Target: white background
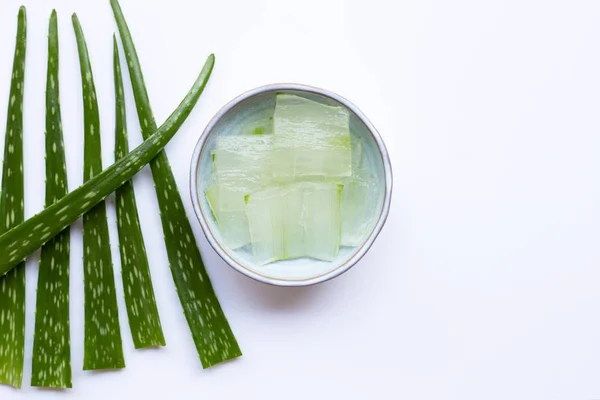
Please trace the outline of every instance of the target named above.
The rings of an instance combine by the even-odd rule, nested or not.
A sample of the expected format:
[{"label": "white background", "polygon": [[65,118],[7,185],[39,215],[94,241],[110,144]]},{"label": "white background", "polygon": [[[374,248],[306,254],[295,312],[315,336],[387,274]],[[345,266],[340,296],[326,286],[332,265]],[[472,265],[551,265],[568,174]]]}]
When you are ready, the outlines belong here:
[{"label": "white background", "polygon": [[[83,373],[83,299],[80,222],[73,228],[71,305],[73,390],[62,392],[29,388],[38,253],[30,258],[27,271],[27,339],[24,390],[0,387],[0,399],[158,399],[332,399],[583,400],[600,399],[600,26],[600,3],[592,0],[415,1],[270,0],[170,1],[124,0],[122,5],[137,44],[157,122],[162,122],[188,90],[210,51],[217,55],[215,72],[195,111],[167,149],[178,182],[217,293],[245,354],[243,358],[206,370],[201,368],[168,271],[157,206],[148,169],[134,179],[167,347],[158,350],[134,351],[121,295],[120,314],[127,368],[118,372]],[[309,84],[333,90],[355,102],[380,130],[392,158],[395,186],[390,216],[384,230],[366,257],[351,271],[333,281],[311,288],[281,289],[254,282],[227,267],[208,246],[192,213],[188,190],[189,161],[195,142],[211,116],[225,103],[243,91],[264,84],[283,81]],[[25,132],[26,216],[42,209],[44,188],[43,148],[47,21],[53,5],[58,10],[61,47],[61,89],[70,189],[82,183],[82,116],[79,72],[70,14],[77,11],[89,44],[101,109],[104,165],[112,163],[113,134],[112,35],[115,28],[108,1],[23,0],[28,7],[29,33],[26,79]],[[0,8],[0,125],[4,125],[19,0],[2,0]],[[131,94],[128,90],[131,145],[141,142]],[[112,198],[109,207],[115,269],[120,270]],[[123,293],[119,274],[116,288]]]}]

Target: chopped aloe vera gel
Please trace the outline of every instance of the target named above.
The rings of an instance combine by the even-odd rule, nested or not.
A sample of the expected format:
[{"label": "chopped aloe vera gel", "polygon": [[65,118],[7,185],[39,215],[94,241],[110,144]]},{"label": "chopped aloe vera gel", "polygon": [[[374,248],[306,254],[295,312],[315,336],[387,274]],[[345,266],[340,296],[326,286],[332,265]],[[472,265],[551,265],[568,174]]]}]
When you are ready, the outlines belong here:
[{"label": "chopped aloe vera gel", "polygon": [[351,151],[352,167],[353,173],[358,168],[362,167],[363,163],[363,154],[362,139],[352,136],[351,140],[351,144],[352,148]]},{"label": "chopped aloe vera gel", "polygon": [[272,149],[272,136],[256,135],[239,135],[237,136],[224,136],[217,139],[216,148],[213,152],[213,173],[214,180],[206,192],[207,199],[221,232],[225,244],[233,250],[247,245],[250,241],[248,222],[246,215],[244,196],[271,182],[270,156]]},{"label": "chopped aloe vera gel", "polygon": [[344,182],[344,188],[342,193],[341,214],[341,245],[346,246],[359,246],[363,241],[369,232],[368,230],[374,217],[374,211],[373,206],[376,202],[377,184],[376,177],[364,169],[359,168],[353,174],[353,176]]},{"label": "chopped aloe vera gel", "polygon": [[326,183],[302,183],[303,191],[303,207],[302,224],[305,229],[305,256],[327,261],[331,261],[337,256],[340,244],[341,234],[341,202],[343,185]]},{"label": "chopped aloe vera gel", "polygon": [[349,111],[344,107],[326,105],[294,95],[280,94],[277,97],[274,118],[274,136],[273,169],[274,176],[282,181],[297,180],[313,177],[349,177],[352,171],[351,154],[351,142],[349,126]]},{"label": "chopped aloe vera gel", "polygon": [[303,201],[303,192],[299,184],[287,185],[270,187],[253,193],[246,197],[246,211],[249,223],[254,257],[256,262],[260,264],[266,264],[274,261],[304,256],[304,240],[305,230],[302,225]]},{"label": "chopped aloe vera gel", "polygon": [[246,210],[248,217],[251,238],[255,260],[260,264],[264,264],[279,260],[306,256],[329,261],[336,257],[339,249],[341,224],[340,213],[342,185],[330,183],[316,183],[303,182],[266,188],[248,195],[246,199]]},{"label": "chopped aloe vera gel", "polygon": [[262,265],[281,260],[302,257],[331,261],[337,257],[341,246],[359,246],[368,234],[374,218],[378,182],[370,172],[362,137],[350,133],[350,112],[346,107],[323,104],[300,96],[279,93],[268,109],[258,109],[253,115],[247,116],[231,131],[217,137],[212,154],[212,176],[205,193],[208,204],[217,223],[225,245],[234,250],[250,245],[255,262]]},{"label": "chopped aloe vera gel", "polygon": [[342,181],[344,187],[342,197],[341,215],[342,221],[341,246],[359,246],[364,240],[369,232],[368,230],[374,217],[374,210],[372,206],[376,204],[377,182],[376,177],[370,173],[366,167],[365,155],[363,150],[362,139],[352,136],[352,176]]},{"label": "chopped aloe vera gel", "polygon": [[214,177],[219,181],[230,184],[235,184],[248,191],[248,193],[256,189],[269,184],[272,180],[271,175],[271,159],[273,136],[269,135],[237,135],[235,136],[224,136],[217,139],[215,150],[213,152],[213,163]]},{"label": "chopped aloe vera gel", "polygon": [[236,249],[247,245],[250,241],[248,222],[246,215],[244,197],[246,194],[245,190],[241,190],[234,185],[223,184],[215,181],[211,185],[205,192],[208,203],[220,229],[225,245],[232,249]]}]

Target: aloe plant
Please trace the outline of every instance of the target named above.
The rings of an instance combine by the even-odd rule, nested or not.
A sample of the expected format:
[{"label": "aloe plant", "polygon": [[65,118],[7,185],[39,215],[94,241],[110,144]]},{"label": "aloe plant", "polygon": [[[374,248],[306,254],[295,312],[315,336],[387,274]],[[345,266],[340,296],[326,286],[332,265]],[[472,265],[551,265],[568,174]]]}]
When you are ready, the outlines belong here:
[{"label": "aloe plant", "polygon": [[[18,24],[8,108],[2,179],[2,190],[0,196],[0,232],[5,232],[21,223],[24,218],[23,148],[23,102],[27,28],[25,7],[21,7],[18,14]],[[22,257],[11,272],[0,278],[0,383],[6,384],[20,388],[22,383],[24,356],[25,314],[25,263]],[[4,256],[5,252],[0,252]]]},{"label": "aloe plant", "polygon": [[[165,244],[172,274],[180,301],[202,364],[204,368],[242,355],[240,348],[220,305],[207,273],[171,169],[166,153],[162,152],[150,163],[160,210]],[[156,128],[156,123],[153,115],[140,64],[130,32],[119,4],[117,0],[111,0],[111,3],[126,57],[143,137],[147,140]]]},{"label": "aloe plant", "polygon": [[211,54],[192,87],[185,97],[176,109],[156,132],[135,149],[124,157],[86,182],[82,185],[39,213],[0,235],[0,270],[0,277],[13,270],[23,259],[66,228],[130,179],[155,157],[159,153],[175,134],[192,111],[208,81],[214,66],[215,56]]},{"label": "aloe plant", "polygon": [[[42,247],[38,278],[34,343],[32,358],[32,370],[31,385],[56,388],[72,388],[72,381],[70,348],[69,289],[70,228],[66,228]],[[50,19],[48,39],[48,58],[46,92],[46,133],[45,137],[46,157],[46,208],[68,193],[65,155],[62,128],[59,94],[59,47],[56,11],[53,10]]]},{"label": "aloe plant", "polygon": [[[105,203],[101,202],[83,216],[84,282],[85,308],[84,370],[125,368],[118,314],[118,310]],[[81,71],[84,113],[84,183],[102,171],[99,111],[94,81],[85,38],[78,17],[74,13],[72,19],[77,42]]]},{"label": "aloe plant", "polygon": [[[166,345],[156,304],[146,251],[141,230],[133,185],[131,181],[127,181],[115,193],[118,233],[124,294],[131,333],[135,348],[141,348]],[[115,160],[121,159],[129,153],[126,120],[126,111],[118,47],[116,37],[113,37],[114,47],[113,67],[114,73],[116,108],[115,147]]]}]

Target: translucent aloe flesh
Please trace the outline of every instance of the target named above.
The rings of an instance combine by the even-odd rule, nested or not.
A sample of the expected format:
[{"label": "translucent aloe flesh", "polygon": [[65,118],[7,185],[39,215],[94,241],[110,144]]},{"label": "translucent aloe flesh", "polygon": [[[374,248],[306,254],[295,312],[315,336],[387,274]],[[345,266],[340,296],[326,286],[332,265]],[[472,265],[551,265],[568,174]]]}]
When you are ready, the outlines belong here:
[{"label": "translucent aloe flesh", "polygon": [[351,134],[351,142],[352,150],[351,148],[352,169],[353,173],[358,168],[362,167],[364,163],[364,158],[362,139],[355,136]]},{"label": "translucent aloe flesh", "polygon": [[256,191],[246,197],[246,209],[250,230],[253,253],[257,263],[264,264],[279,260],[306,256],[329,261],[337,255],[340,243],[340,212],[342,185],[331,183],[301,182],[292,184],[269,187]]},{"label": "translucent aloe flesh", "polygon": [[[124,294],[131,334],[136,349],[157,346],[164,346],[165,342],[157,307],[144,242],[140,225],[134,189],[132,181],[128,181],[115,192],[115,196],[119,242],[119,247]],[[117,43],[115,36],[114,41],[113,69],[114,73],[116,109],[115,146],[115,159],[121,159],[126,156],[129,151],[126,122],[126,113],[121,70]]]},{"label": "translucent aloe flesh", "polygon": [[[0,196],[0,233],[4,233],[22,222],[24,218],[23,150],[23,101],[27,27],[25,7],[21,7],[18,14],[18,21],[16,41],[9,97],[2,178],[2,190]],[[25,262],[19,262],[9,273],[0,278],[0,383],[20,388],[22,383],[24,355],[25,317]],[[0,252],[4,259],[6,253]]]},{"label": "translucent aloe flesh", "polygon": [[244,246],[250,242],[250,238],[244,200],[244,196],[272,182],[271,176],[270,157],[272,153],[272,135],[236,135],[218,137],[213,155],[213,181],[205,193],[214,216],[221,230],[225,244],[230,248],[234,249]]},{"label": "translucent aloe flesh", "polygon": [[[31,386],[58,388],[72,388],[70,340],[69,296],[70,228],[66,228],[42,247],[37,288],[34,342],[33,349]],[[53,11],[50,18],[48,41],[48,60],[46,90],[46,133],[45,137],[46,157],[46,208],[68,194],[65,155],[62,128],[59,92],[59,48],[56,11]]]},{"label": "translucent aloe flesh", "polygon": [[[226,245],[234,250],[251,242],[256,261],[261,264],[283,259],[305,256],[330,261],[337,256],[339,246],[358,246],[364,240],[372,223],[377,191],[377,181],[369,171],[361,138],[350,134],[348,110],[344,107],[327,105],[291,94],[277,94],[272,118],[264,110],[243,122],[239,134],[218,136],[212,153],[213,161],[212,181],[205,194]],[[268,126],[272,119],[273,129],[261,134],[248,134],[247,126]],[[298,220],[298,205],[302,206],[303,230],[297,231],[293,222]]]},{"label": "translucent aloe flesh", "polygon": [[216,178],[229,181],[243,186],[248,189],[253,189],[264,185],[271,182],[271,157],[273,146],[273,135],[230,135],[217,137],[215,149],[213,151],[213,170]]},{"label": "translucent aloe flesh", "polygon": [[344,181],[344,187],[342,197],[341,216],[342,220],[341,229],[341,245],[346,246],[360,246],[368,234],[375,213],[374,206],[377,202],[377,181],[375,176],[367,170],[363,168],[357,168],[351,177]]},{"label": "translucent aloe flesh", "polygon": [[223,184],[216,181],[211,183],[210,187],[206,190],[205,194],[213,215],[219,226],[222,234],[224,243],[233,250],[247,245],[250,241],[249,229],[245,209],[244,197],[246,194],[246,190],[241,190],[234,185]]},{"label": "translucent aloe flesh", "polygon": [[[105,203],[101,202],[83,216],[84,284],[85,311],[84,316],[84,370],[113,369],[125,367],[118,314],[118,309]],[[84,183],[99,174],[102,170],[99,112],[91,66],[86,43],[81,26],[76,15],[74,13],[73,22],[78,48],[81,72],[84,114]]]},{"label": "translucent aloe flesh", "polygon": [[[199,357],[204,368],[243,355],[216,296],[205,267],[170,166],[166,153],[161,152],[150,164],[161,214],[161,218],[165,244],[172,274],[180,301],[194,341]],[[131,35],[118,1],[110,0],[119,30],[128,65],[139,119],[143,136],[146,140],[156,129],[156,123],[153,115],[140,64]]]},{"label": "translucent aloe flesh", "polygon": [[322,184],[312,184],[308,183],[303,185],[303,207],[302,224],[305,230],[305,235],[304,244],[306,256],[322,260],[329,261],[333,260],[337,255],[339,250],[341,234],[341,205],[343,185],[326,183]]},{"label": "translucent aloe flesh", "polygon": [[351,140],[349,126],[349,112],[345,107],[325,105],[299,96],[278,93],[274,115],[274,129],[273,174],[277,179],[285,181],[295,181],[315,177],[345,177],[350,176],[352,171]]},{"label": "translucent aloe flesh", "polygon": [[302,208],[302,192],[297,185],[285,185],[272,187],[257,191],[246,197],[246,208],[252,244],[252,249],[255,261],[260,264],[265,264],[283,259],[300,257],[304,256],[304,230],[301,224]]},{"label": "translucent aloe flesh", "polygon": [[342,198],[341,215],[342,220],[341,229],[341,246],[360,246],[368,234],[375,214],[375,210],[374,205],[377,204],[377,178],[369,170],[364,152],[362,139],[352,135],[352,175],[340,181],[344,186]]}]

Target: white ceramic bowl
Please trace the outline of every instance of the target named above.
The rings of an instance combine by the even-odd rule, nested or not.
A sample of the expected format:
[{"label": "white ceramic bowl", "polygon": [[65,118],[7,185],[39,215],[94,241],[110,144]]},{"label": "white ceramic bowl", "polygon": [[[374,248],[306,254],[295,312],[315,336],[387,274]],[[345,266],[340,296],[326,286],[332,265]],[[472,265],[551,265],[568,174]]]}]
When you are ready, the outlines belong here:
[{"label": "white ceramic bowl", "polygon": [[[296,84],[273,84],[260,87],[240,95],[222,108],[207,125],[196,146],[192,157],[190,179],[190,193],[194,209],[203,230],[210,244],[224,261],[239,272],[258,281],[279,286],[307,286],[325,281],[340,275],[356,264],[370,248],[383,226],[389,212],[392,189],[392,173],[388,153],[380,136],[374,127],[358,108],[339,95],[319,88]],[[212,165],[211,151],[215,146],[215,138],[219,135],[235,133],[235,126],[248,115],[275,105],[275,95],[282,92],[295,93],[323,103],[345,106],[350,112],[350,128],[352,133],[362,138],[363,150],[378,181],[379,192],[376,197],[375,214],[370,233],[359,247],[341,247],[339,254],[335,260],[329,262],[306,258],[279,261],[265,265],[258,265],[253,260],[250,246],[240,249],[232,250],[223,244],[221,234],[204,195],[209,183]]]}]

